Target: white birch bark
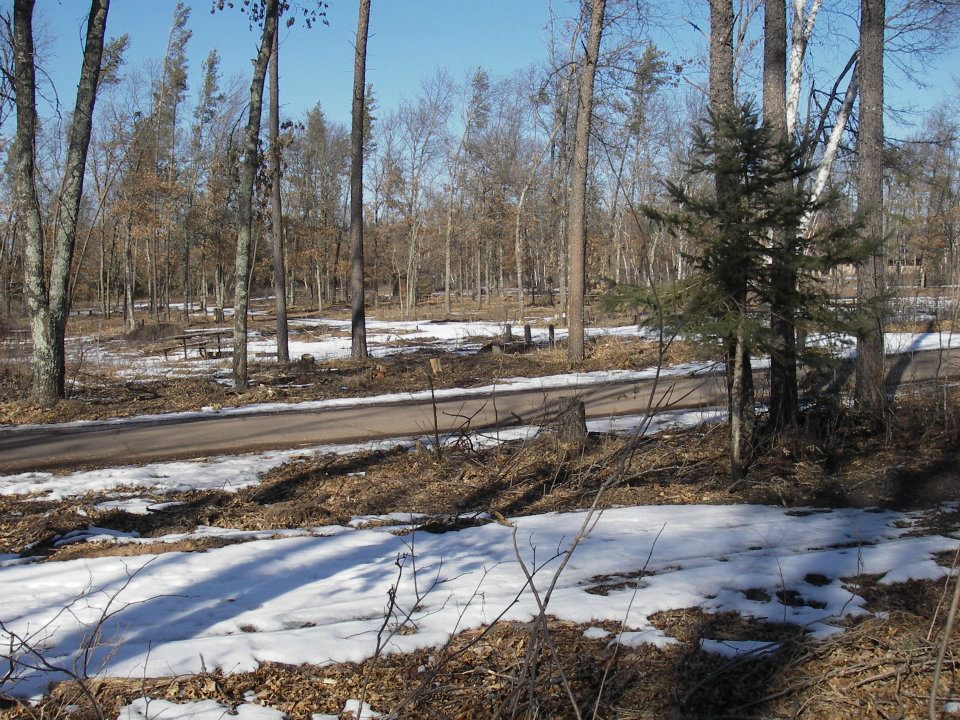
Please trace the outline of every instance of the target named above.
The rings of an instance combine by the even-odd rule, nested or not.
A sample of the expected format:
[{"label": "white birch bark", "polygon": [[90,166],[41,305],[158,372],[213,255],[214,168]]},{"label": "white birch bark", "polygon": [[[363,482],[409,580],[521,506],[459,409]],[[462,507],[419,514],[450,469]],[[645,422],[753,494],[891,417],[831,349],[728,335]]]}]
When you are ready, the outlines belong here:
[{"label": "white birch bark", "polygon": [[806,0],[793,0],[793,14],[791,48],[790,53],[787,98],[787,137],[793,137],[796,130],[799,101],[803,75],[803,65],[807,48],[814,26],[816,18],[822,4],[822,0],[813,0],[810,8],[806,9]]}]

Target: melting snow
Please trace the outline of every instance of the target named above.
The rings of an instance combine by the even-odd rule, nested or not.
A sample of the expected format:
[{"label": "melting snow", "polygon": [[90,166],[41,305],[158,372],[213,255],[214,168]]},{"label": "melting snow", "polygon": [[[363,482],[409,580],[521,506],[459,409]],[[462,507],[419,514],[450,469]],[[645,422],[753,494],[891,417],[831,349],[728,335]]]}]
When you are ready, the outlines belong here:
[{"label": "melting snow", "polygon": [[[0,614],[10,630],[33,640],[53,663],[78,668],[87,631],[110,606],[100,645],[92,648],[88,671],[122,677],[195,673],[205,666],[231,672],[251,670],[266,661],[325,663],[362,660],[374,654],[389,591],[398,581],[398,561],[405,567],[396,592],[396,613],[411,613],[417,632],[389,637],[384,652],[400,652],[441,645],[455,632],[498,620],[529,620],[537,611],[513,544],[542,591],[587,517],[583,511],[519,517],[510,526],[494,523],[439,534],[417,533],[398,536],[382,530],[328,527],[323,536],[263,532],[268,538],[192,553],[110,557],[0,567]],[[942,536],[912,537],[905,534],[917,515],[847,509],[799,515],[780,508],[738,505],[617,508],[604,512],[588,537],[576,548],[550,599],[549,612],[558,618],[589,625],[605,622],[623,623],[622,643],[672,643],[649,619],[657,612],[695,606],[707,612],[732,611],[763,620],[795,623],[817,638],[839,632],[838,619],[866,613],[864,602],[842,579],[864,573],[880,575],[885,584],[911,578],[941,578],[949,571],[934,561],[935,554],[960,547],[958,540]],[[22,669],[3,691],[26,697],[40,694],[55,674]],[[589,592],[613,576],[627,579],[602,588],[605,594]],[[789,606],[777,601],[777,591],[790,591]],[[812,574],[824,576],[815,585],[804,580]],[[765,587],[767,596],[749,591]]]}]

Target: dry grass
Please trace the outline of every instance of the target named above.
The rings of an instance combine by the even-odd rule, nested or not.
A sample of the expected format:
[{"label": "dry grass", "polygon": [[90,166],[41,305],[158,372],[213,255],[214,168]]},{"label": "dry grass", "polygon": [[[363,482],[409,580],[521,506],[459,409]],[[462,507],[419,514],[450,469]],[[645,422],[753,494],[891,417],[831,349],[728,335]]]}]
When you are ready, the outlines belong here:
[{"label": "dry grass", "polygon": [[[628,720],[767,718],[826,720],[924,718],[935,642],[942,627],[942,613],[936,613],[943,586],[928,581],[898,585],[895,592],[868,586],[869,579],[855,578],[859,592],[867,596],[870,610],[890,614],[884,619],[874,617],[851,624],[844,633],[822,642],[812,642],[797,627],[752,621],[732,614],[708,615],[694,609],[654,615],[653,622],[680,642],[662,649],[618,647],[612,640],[620,628],[610,622],[600,625],[610,634],[605,638],[584,638],[586,626],[549,619],[545,625],[556,654],[538,644],[530,654],[530,625],[511,623],[461,632],[444,646],[402,655],[387,655],[356,664],[292,666],[266,662],[255,672],[226,675],[216,672],[186,677],[92,683],[92,689],[108,716],[114,716],[122,705],[143,694],[180,702],[212,698],[228,706],[244,702],[248,692],[256,693],[256,702],[281,710],[291,718],[307,720],[314,712],[338,714],[348,699],[363,696],[377,711],[397,711],[397,718],[571,718],[576,716],[560,675],[566,679],[582,717]],[[56,717],[65,705],[75,705],[70,717],[94,718],[90,705],[77,696],[76,687],[63,683],[37,708],[16,705],[0,712],[6,718]],[[700,651],[700,638],[723,640],[758,639],[780,644],[773,654],[728,659]],[[955,658],[960,642],[952,642],[940,696],[954,698],[959,690]]]},{"label": "dry grass", "polygon": [[[760,503],[793,507],[880,506],[902,508],[931,508],[960,496],[960,455],[956,426],[944,427],[919,399],[905,400],[890,433],[875,433],[845,410],[837,419],[811,410],[798,437],[763,448],[746,481],[729,492],[727,448],[723,426],[717,425],[663,433],[643,439],[633,448],[629,439],[617,436],[595,436],[583,447],[567,446],[549,433],[531,441],[475,450],[464,443],[441,452],[396,450],[308,458],[285,464],[266,474],[259,484],[233,493],[218,491],[172,493],[156,499],[181,503],[162,512],[138,515],[96,509],[95,505],[118,494],[94,494],[57,503],[0,496],[0,552],[16,551],[35,543],[33,553],[51,554],[53,537],[93,523],[150,537],[191,531],[198,525],[257,530],[291,527],[304,528],[344,523],[355,516],[421,512],[434,518],[428,522],[435,531],[456,526],[456,516],[484,513],[510,516],[577,509],[590,505],[601,484],[612,476],[619,479],[602,497],[601,507],[623,505]],[[117,552],[115,545],[75,545],[52,553],[54,558]],[[928,526],[942,532],[956,529],[958,513],[943,509],[929,517]]]},{"label": "dry grass", "polygon": [[[586,361],[571,367],[563,349],[543,348],[524,353],[481,353],[465,354],[427,350],[362,361],[346,359],[306,365],[295,362],[288,365],[251,364],[252,388],[242,393],[212,379],[199,377],[141,381],[123,380],[109,374],[86,372],[83,385],[72,388],[71,396],[51,409],[34,406],[26,398],[29,376],[24,363],[0,364],[0,424],[46,423],[199,409],[206,406],[229,407],[259,402],[292,402],[330,398],[353,397],[424,390],[432,383],[435,388],[472,387],[494,383],[503,378],[539,376],[574,371],[647,368],[657,363],[656,347],[652,342],[626,338],[601,338],[591,342]],[[687,361],[701,354],[692,344],[674,343],[665,361],[669,363]],[[440,359],[441,373],[431,374],[430,359]]]}]

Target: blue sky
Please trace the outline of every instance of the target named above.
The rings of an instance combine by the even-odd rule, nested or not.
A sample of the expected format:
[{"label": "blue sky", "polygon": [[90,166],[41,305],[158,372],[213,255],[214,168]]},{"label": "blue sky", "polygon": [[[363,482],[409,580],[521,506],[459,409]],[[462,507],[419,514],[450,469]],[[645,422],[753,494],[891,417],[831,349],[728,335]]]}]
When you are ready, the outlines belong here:
[{"label": "blue sky", "polygon": [[[458,80],[480,64],[495,77],[545,59],[549,0],[373,0],[367,79],[374,84],[381,111],[395,108],[401,97],[416,95],[422,80],[440,66]],[[349,121],[357,0],[329,0],[328,25],[317,24],[310,30],[299,23],[281,33],[281,100],[285,114],[295,117],[318,102],[329,118],[347,125]],[[214,45],[221,54],[224,78],[249,69],[258,38],[238,9],[211,14],[211,0],[189,0],[193,11],[190,24],[194,34],[189,47],[191,82],[189,101],[193,102],[202,60]],[[47,27],[53,40],[45,67],[56,83],[61,102],[70,105],[79,72],[83,21],[88,4],[85,0],[38,0],[38,25]],[[175,0],[112,0],[108,26],[110,37],[129,32],[132,43],[127,59],[130,67],[162,57]],[[960,73],[960,53],[955,49],[922,71],[929,88],[921,89],[891,74],[887,97],[898,104],[924,110],[955,90],[954,78]],[[675,32],[655,31],[652,39],[668,52],[677,53],[676,40],[688,44],[683,53],[689,55],[693,33],[683,24]],[[554,11],[561,16],[576,6],[570,0],[553,0]],[[702,12],[703,1],[676,2],[690,13]]]},{"label": "blue sky", "polygon": [[[373,83],[381,108],[395,108],[401,96],[414,96],[422,79],[441,66],[458,80],[479,64],[495,75],[505,74],[546,57],[544,28],[548,19],[547,3],[536,0],[488,0],[473,2],[457,0],[374,0],[368,54],[368,80]],[[285,112],[294,116],[319,102],[326,115],[339,122],[349,123],[357,10],[356,0],[330,0],[327,12],[328,25],[317,24],[309,30],[300,22],[281,32],[281,101]],[[187,3],[193,8],[190,24],[194,34],[189,47],[192,102],[202,61],[215,45],[221,56],[223,77],[249,69],[259,35],[248,28],[247,19],[236,9],[210,14],[211,0],[193,0]],[[108,36],[129,33],[132,41],[127,64],[132,67],[163,56],[174,0],[113,0],[108,19]],[[82,27],[86,3],[81,0],[38,0],[38,16],[47,22],[56,39],[48,67],[57,84],[62,103],[72,95],[78,77]],[[557,6],[565,5],[564,0],[554,0]]]}]

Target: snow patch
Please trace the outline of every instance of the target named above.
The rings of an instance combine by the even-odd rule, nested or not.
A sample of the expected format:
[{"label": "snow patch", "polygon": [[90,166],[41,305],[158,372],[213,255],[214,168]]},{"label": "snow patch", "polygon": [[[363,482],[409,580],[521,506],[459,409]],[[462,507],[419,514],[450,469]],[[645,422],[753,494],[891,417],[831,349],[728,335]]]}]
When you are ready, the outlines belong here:
[{"label": "snow patch", "polygon": [[118,720],[224,720],[224,718],[233,718],[237,720],[282,720],[286,716],[281,711],[263,706],[245,703],[234,707],[221,704],[214,700],[208,700],[185,703],[176,703],[161,699],[139,698],[120,710]]}]

